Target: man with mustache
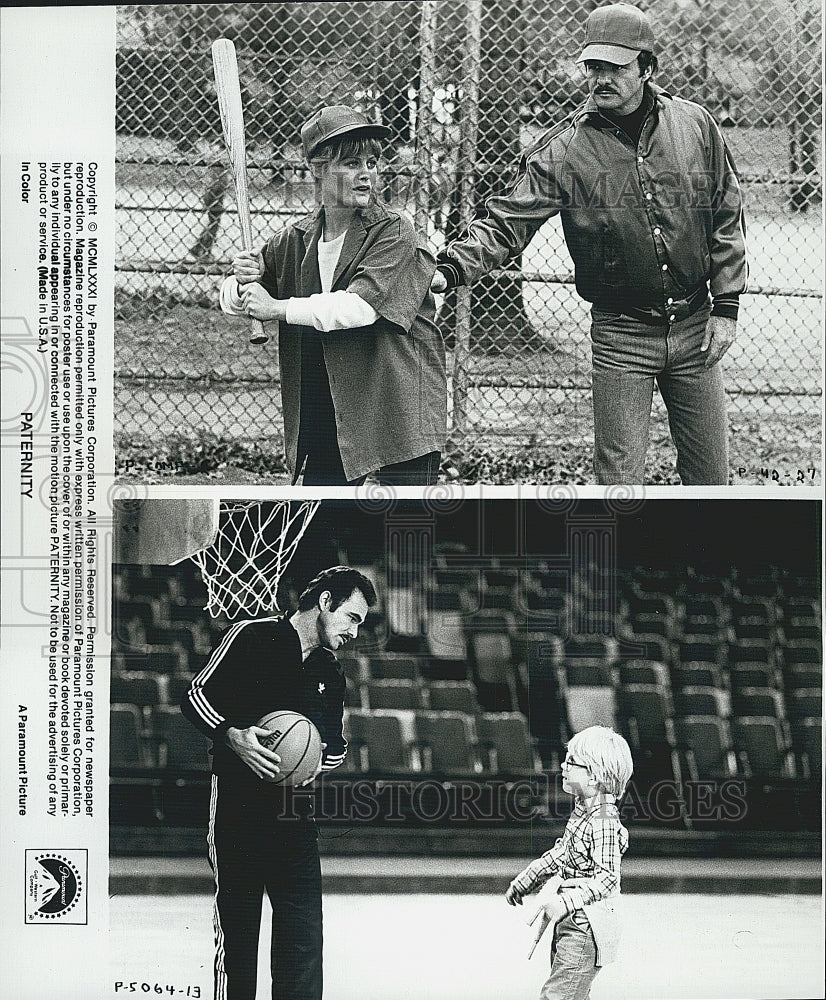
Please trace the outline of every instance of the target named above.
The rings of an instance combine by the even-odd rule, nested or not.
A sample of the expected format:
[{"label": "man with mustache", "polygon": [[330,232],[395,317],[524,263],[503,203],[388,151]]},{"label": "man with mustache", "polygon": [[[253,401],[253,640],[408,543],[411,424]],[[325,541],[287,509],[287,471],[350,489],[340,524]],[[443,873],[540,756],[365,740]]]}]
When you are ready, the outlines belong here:
[{"label": "man with mustache", "polygon": [[600,6],[588,16],[584,49],[578,59],[587,76],[589,97],[585,104],[542,136],[523,156],[515,183],[506,193],[487,199],[485,213],[439,255],[434,292],[472,281],[520,254],[543,223],[559,212],[580,296],[591,303],[595,474],[599,484],[643,483],[654,381],[666,403],[680,478],[684,486],[728,483],[728,429],[720,361],[735,339],[739,297],[746,287],[747,269],[741,193],[734,165],[718,125],[700,105],[672,95],[651,82],[657,67],[654,33],[647,15],[628,3]]},{"label": "man with mustache", "polygon": [[203,669],[194,677],[181,703],[182,713],[214,743],[207,847],[215,882],[213,921],[215,939],[214,1000],[255,1000],[260,923],[265,890],[272,906],[271,965],[273,1000],[321,1000],[323,991],[321,878],[316,829],[310,799],[279,782],[280,757],[259,741],[269,733],[255,723],[270,711],[291,710],[311,719],[324,741],[320,771],[330,771],[343,763],[348,747],[342,728],[346,681],[334,653],[355,637],[378,597],[370,580],[352,567],[336,566],[324,570],[307,584],[292,615],[235,622],[227,631]]}]

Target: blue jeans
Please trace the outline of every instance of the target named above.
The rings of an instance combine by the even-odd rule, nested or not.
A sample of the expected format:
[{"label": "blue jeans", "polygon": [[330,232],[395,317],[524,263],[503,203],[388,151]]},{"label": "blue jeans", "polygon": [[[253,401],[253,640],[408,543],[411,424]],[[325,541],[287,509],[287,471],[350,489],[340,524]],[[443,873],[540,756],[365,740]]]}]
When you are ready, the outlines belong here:
[{"label": "blue jeans", "polygon": [[596,964],[596,946],[590,925],[583,912],[579,910],[561,919],[555,927],[552,948],[551,972],[541,991],[540,1000],[588,1000],[591,986],[599,970]]},{"label": "blue jeans", "polygon": [[594,468],[598,484],[643,484],[655,379],[667,409],[671,435],[677,450],[677,470],[683,485],[728,484],[728,431],[722,371],[719,364],[707,370],[700,348],[710,312],[707,303],[690,317],[651,326],[629,316],[592,309],[593,402],[595,439]]}]

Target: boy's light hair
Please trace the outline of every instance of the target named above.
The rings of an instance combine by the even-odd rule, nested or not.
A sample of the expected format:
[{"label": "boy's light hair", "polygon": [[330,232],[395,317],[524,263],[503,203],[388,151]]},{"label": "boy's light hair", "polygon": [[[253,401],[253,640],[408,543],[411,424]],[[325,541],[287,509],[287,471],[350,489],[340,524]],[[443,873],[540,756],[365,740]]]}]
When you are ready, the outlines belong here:
[{"label": "boy's light hair", "polygon": [[633,762],[629,746],[623,737],[608,727],[598,726],[591,726],[574,735],[567,745],[569,754],[587,766],[595,781],[599,783],[603,790],[618,798],[623,795],[633,772]]}]

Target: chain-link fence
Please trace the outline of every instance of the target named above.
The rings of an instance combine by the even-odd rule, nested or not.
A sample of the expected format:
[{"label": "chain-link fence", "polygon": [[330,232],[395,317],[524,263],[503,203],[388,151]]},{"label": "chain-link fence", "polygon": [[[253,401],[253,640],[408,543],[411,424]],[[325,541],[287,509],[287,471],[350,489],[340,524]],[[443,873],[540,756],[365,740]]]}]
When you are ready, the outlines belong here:
[{"label": "chain-link fence", "polygon": [[[243,325],[219,314],[216,289],[241,241],[212,79],[210,42],[230,36],[238,51],[245,111],[254,231],[258,242],[312,206],[315,189],[298,144],[300,124],[325,102],[353,104],[393,129],[383,162],[379,198],[408,211],[435,251],[460,232],[490,192],[502,189],[513,176],[522,148],[585,99],[585,80],[575,62],[582,45],[584,19],[596,3],[570,0],[375,0],[364,2],[131,5],[118,8],[117,119],[116,428],[122,470],[181,468],[220,443],[246,468],[275,469],[268,459],[281,454],[277,347],[249,347]],[[817,0],[768,0],[758,7],[743,0],[650,0],[639,4],[650,13],[659,41],[659,85],[704,104],[723,127],[744,185],[751,278],[749,292],[741,302],[740,334],[726,364],[736,465],[747,465],[746,480],[769,467],[812,465],[820,449],[822,268],[821,201],[821,19]],[[588,312],[573,288],[572,266],[557,218],[545,224],[516,264],[446,298],[439,313],[448,347],[451,441],[453,460],[484,479],[485,455],[512,448],[505,479],[543,479],[531,457],[537,448],[587,447],[591,428]],[[575,480],[582,471],[557,468],[547,476]]]}]

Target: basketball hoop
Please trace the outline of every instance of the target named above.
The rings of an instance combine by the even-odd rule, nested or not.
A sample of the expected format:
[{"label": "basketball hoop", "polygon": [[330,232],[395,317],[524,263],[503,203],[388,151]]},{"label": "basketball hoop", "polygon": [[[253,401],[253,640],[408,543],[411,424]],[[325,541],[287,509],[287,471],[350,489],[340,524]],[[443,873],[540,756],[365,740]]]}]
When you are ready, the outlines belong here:
[{"label": "basketball hoop", "polygon": [[207,609],[213,618],[222,613],[232,619],[244,613],[255,615],[278,612],[277,590],[280,579],[321,501],[225,501],[221,500],[217,532],[212,543],[188,557],[199,567],[208,593]]}]

